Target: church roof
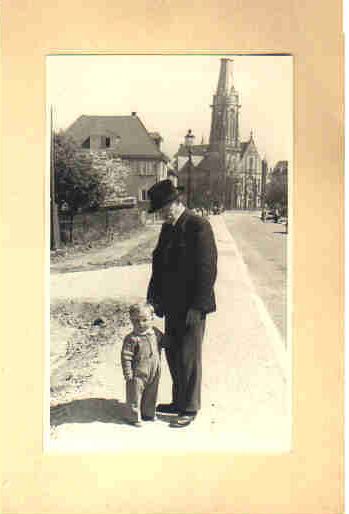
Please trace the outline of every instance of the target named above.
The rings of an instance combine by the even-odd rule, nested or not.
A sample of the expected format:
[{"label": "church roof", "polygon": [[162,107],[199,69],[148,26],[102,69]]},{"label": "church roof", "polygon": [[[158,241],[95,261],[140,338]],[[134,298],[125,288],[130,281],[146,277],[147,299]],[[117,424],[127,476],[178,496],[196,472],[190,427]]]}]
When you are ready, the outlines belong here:
[{"label": "church roof", "polygon": [[[197,172],[210,172],[216,170],[218,170],[220,165],[220,156],[218,152],[210,152],[205,155],[201,161],[196,165],[194,165],[194,173]],[[184,172],[182,171],[187,171],[187,169],[189,165],[188,160],[182,168],[181,167],[180,173]]]},{"label": "church roof", "polygon": [[204,157],[197,167],[198,168],[202,171],[209,171],[214,169],[218,169],[218,168],[220,164],[220,156],[219,152],[208,152]]},{"label": "church roof", "polygon": [[117,149],[121,156],[136,157],[146,157],[158,159],[163,159],[164,155],[157,146],[151,134],[147,130],[137,115],[127,116],[106,116],[82,115],[65,131],[70,135],[81,145],[86,139],[92,135],[98,135],[112,133],[120,137],[120,142]]}]

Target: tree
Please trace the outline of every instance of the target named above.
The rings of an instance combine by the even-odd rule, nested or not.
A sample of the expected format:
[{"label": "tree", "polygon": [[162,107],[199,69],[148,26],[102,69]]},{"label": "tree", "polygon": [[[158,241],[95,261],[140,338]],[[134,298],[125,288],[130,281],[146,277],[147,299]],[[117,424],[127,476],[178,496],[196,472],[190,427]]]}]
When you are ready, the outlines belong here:
[{"label": "tree", "polygon": [[65,210],[73,217],[78,211],[89,208],[97,208],[105,198],[106,190],[100,179],[98,171],[93,165],[93,160],[90,154],[85,154],[80,151],[74,140],[68,137],[64,133],[54,134],[54,160],[55,182],[55,191],[56,201],[60,212]]},{"label": "tree", "polygon": [[118,156],[112,153],[100,152],[92,155],[92,164],[93,168],[98,174],[100,185],[103,191],[104,198],[102,203],[110,205],[118,199],[127,195],[126,180],[131,171],[130,167],[125,164]]},{"label": "tree", "polygon": [[288,170],[287,161],[283,161],[277,164],[272,172],[270,180],[266,186],[266,201],[269,206],[273,208],[279,207],[287,211],[288,197]]}]

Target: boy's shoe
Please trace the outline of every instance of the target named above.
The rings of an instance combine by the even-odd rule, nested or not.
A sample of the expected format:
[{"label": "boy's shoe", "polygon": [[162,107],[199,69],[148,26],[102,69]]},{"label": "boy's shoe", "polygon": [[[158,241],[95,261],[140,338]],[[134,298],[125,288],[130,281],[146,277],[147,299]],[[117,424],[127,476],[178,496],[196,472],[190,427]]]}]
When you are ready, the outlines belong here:
[{"label": "boy's shoe", "polygon": [[135,421],[131,420],[128,418],[124,417],[123,420],[126,424],[137,427],[142,427],[142,422],[140,421]]},{"label": "boy's shoe", "polygon": [[153,422],[157,419],[156,416],[154,416],[152,417],[143,415],[142,418],[142,420],[147,422],[151,421],[149,422]]},{"label": "boy's shoe", "polygon": [[178,413],[178,409],[177,405],[176,405],[172,403],[168,404],[160,404],[156,407],[156,411],[162,413],[167,413],[176,414]]}]

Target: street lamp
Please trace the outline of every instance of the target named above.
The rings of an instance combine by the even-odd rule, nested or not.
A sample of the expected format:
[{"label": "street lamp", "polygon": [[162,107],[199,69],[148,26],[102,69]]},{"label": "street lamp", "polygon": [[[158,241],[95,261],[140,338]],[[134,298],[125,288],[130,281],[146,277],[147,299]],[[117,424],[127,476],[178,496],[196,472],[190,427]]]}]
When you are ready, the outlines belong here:
[{"label": "street lamp", "polygon": [[188,174],[187,189],[187,200],[188,208],[191,208],[191,182],[192,160],[192,148],[194,141],[195,137],[192,133],[191,129],[189,129],[187,134],[185,137],[185,146],[188,152],[189,160]]}]

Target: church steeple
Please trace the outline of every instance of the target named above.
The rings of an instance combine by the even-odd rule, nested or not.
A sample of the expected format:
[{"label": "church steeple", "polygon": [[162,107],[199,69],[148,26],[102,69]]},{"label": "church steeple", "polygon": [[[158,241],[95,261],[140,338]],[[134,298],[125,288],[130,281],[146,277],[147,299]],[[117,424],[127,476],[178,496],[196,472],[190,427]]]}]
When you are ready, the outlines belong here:
[{"label": "church steeple", "polygon": [[238,148],[240,142],[239,137],[239,96],[233,85],[233,59],[222,58],[216,94],[213,97],[211,125],[210,138],[210,146],[213,151],[224,144]]},{"label": "church steeple", "polygon": [[221,65],[218,83],[217,90],[217,95],[223,95],[230,91],[232,84],[232,66],[233,60],[229,59],[221,58]]}]

